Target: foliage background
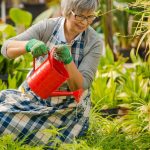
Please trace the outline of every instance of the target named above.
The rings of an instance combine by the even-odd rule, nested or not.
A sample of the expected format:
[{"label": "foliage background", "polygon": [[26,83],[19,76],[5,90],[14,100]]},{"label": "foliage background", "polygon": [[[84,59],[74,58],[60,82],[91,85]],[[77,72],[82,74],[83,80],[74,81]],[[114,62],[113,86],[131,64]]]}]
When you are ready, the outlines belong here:
[{"label": "foliage background", "polygon": [[[150,135],[150,65],[149,48],[150,40],[149,36],[150,30],[149,16],[150,10],[150,2],[146,0],[101,0],[98,13],[97,11],[98,18],[92,26],[101,35],[105,42],[106,53],[100,60],[97,72],[91,88],[91,95],[92,107],[90,115],[90,126],[86,135],[80,139],[76,139],[70,144],[60,143],[60,141],[55,141],[55,136],[60,133],[53,127],[46,131],[53,135],[53,139],[56,144],[53,148],[63,150],[89,150],[105,150],[118,149],[122,150],[126,149],[133,150],[133,149],[146,150],[150,148],[150,141],[149,143]],[[28,11],[16,8],[10,9],[8,15],[12,22],[11,24],[3,22],[0,25],[0,45],[2,45],[5,40],[22,32],[33,24],[46,17],[48,18],[59,15],[59,1],[52,0],[54,1],[47,1],[47,9],[34,19],[32,18],[32,14]],[[14,60],[9,60],[0,55],[0,91],[9,88],[18,88],[25,78],[28,72],[32,67],[32,57],[29,53]],[[22,145],[24,141],[19,141],[13,142],[13,137],[10,135],[0,137],[0,147],[2,150],[6,149],[10,150],[15,149],[34,149],[39,150],[45,148],[42,146],[36,146]],[[128,52],[128,57],[124,57],[123,52]],[[141,48],[145,55],[141,55],[139,52]],[[22,15],[27,16],[22,20]],[[37,3],[37,1],[28,2],[31,3]],[[57,14],[54,13],[58,10]],[[128,62],[130,58],[130,63]]]}]

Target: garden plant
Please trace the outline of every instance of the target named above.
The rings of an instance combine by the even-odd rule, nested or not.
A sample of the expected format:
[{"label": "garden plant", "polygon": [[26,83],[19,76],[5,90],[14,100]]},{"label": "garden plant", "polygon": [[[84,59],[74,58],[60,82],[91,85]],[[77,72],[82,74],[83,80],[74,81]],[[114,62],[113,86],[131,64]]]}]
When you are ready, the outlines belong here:
[{"label": "garden plant", "polygon": [[[55,138],[57,134],[59,134],[58,130],[52,126],[44,132],[52,135],[52,139],[56,143],[51,147],[46,147],[60,150],[133,150],[146,150],[150,149],[150,54],[150,20],[149,16],[150,12],[150,2],[147,0],[135,0],[137,1],[115,0],[119,4],[126,4],[127,7],[121,11],[126,13],[127,20],[129,16],[134,15],[135,20],[133,20],[135,26],[132,32],[133,37],[139,36],[141,38],[135,47],[131,49],[130,54],[131,64],[127,63],[129,58],[125,58],[121,55],[117,55],[117,61],[114,56],[114,52],[109,42],[107,40],[105,47],[106,51],[104,56],[100,59],[98,69],[93,83],[91,89],[92,94],[91,97],[92,109],[90,115],[90,125],[88,131],[84,136],[74,140],[71,144],[66,144],[56,140]],[[9,60],[0,55],[0,74],[2,78],[0,80],[0,90],[14,88],[18,88],[25,78],[32,65],[32,58],[29,53],[14,60]],[[19,9],[11,9],[10,14],[11,18],[14,22],[14,26],[7,24],[0,24],[0,45],[2,45],[5,40],[17,34],[24,29],[28,28],[31,25],[32,17],[30,13]],[[36,145],[25,145],[23,141],[13,141],[13,135],[8,135],[0,137],[0,150],[23,150],[27,149],[32,150],[43,150],[45,147]],[[137,53],[143,41],[144,41],[146,54],[144,58]],[[130,42],[130,41],[127,35],[120,38],[121,34],[117,38],[124,46]],[[26,15],[27,20],[20,20],[20,17],[16,14],[19,10]],[[104,23],[102,29],[104,36],[108,37],[108,33],[105,34]],[[116,27],[115,32],[120,32],[121,27]],[[103,10],[106,6],[103,0],[102,1]],[[115,26],[119,21],[120,20],[115,20]],[[122,24],[122,29],[125,34],[125,30]],[[98,32],[99,26],[95,26]],[[117,15],[115,19],[121,16]],[[116,6],[111,5],[116,9]],[[123,23],[127,22],[126,19]],[[139,13],[138,10],[142,10]],[[107,17],[102,15],[101,17]]]}]

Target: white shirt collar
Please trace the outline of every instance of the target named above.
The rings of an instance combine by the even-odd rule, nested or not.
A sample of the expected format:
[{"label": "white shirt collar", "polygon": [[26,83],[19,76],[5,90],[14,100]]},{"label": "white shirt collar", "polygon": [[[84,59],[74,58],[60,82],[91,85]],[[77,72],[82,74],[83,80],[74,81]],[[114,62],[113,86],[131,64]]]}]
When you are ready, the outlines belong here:
[{"label": "white shirt collar", "polygon": [[[57,35],[56,35],[58,40],[63,42],[66,43],[66,40],[64,32],[64,28],[65,18],[62,18],[62,20],[60,24],[60,26],[58,30]],[[80,40],[81,40],[82,33],[81,33],[77,36],[76,36],[74,40],[73,39],[71,43],[73,44],[75,41]]]}]

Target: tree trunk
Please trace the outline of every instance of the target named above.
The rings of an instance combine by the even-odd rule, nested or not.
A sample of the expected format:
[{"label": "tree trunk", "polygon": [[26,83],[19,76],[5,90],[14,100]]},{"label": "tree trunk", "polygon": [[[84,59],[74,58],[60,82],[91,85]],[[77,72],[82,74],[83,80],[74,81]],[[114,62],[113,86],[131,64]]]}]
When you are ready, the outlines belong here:
[{"label": "tree trunk", "polygon": [[113,17],[112,10],[113,4],[113,0],[106,0],[106,15],[104,17],[105,31],[105,41],[106,45],[110,45],[109,46],[112,51],[114,55],[114,59],[117,60],[116,56],[113,50],[114,50],[113,39]]}]

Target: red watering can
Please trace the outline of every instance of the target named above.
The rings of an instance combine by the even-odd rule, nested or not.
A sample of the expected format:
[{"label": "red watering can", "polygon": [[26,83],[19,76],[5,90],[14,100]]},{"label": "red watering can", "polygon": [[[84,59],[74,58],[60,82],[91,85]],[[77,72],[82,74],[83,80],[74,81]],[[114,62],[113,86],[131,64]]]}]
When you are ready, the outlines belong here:
[{"label": "red watering can", "polygon": [[34,93],[43,99],[46,99],[51,96],[51,97],[56,96],[69,96],[73,95],[77,103],[78,102],[80,101],[80,98],[83,92],[83,90],[81,89],[71,92],[65,91],[56,91],[69,77],[69,75],[66,69],[65,68],[63,63],[57,60],[53,57],[53,53],[55,49],[54,47],[48,54],[48,58],[36,69],[35,68],[35,58],[34,61],[34,70],[32,74],[28,77],[27,81],[30,88]]}]

